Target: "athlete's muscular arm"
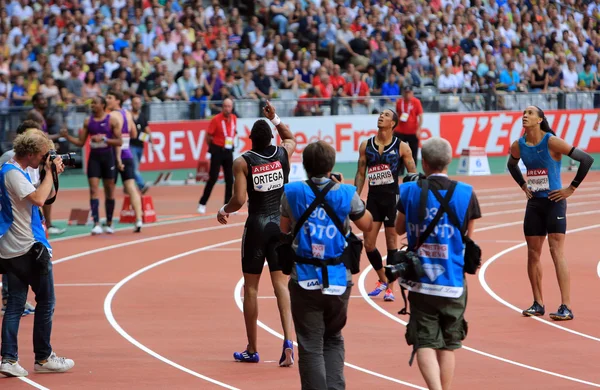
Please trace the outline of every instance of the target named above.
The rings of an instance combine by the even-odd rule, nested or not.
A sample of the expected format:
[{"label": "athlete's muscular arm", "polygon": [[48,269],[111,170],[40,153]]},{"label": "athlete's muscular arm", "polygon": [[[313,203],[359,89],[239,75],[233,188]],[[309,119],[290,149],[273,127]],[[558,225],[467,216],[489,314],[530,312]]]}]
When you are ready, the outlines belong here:
[{"label": "athlete's muscular arm", "polygon": [[222,224],[226,224],[229,213],[238,211],[246,201],[247,187],[247,183],[246,179],[248,172],[248,166],[244,158],[240,156],[234,160],[233,165],[234,183],[232,196],[229,202],[220,209],[217,215],[217,220]]},{"label": "athlete's muscular arm", "polygon": [[136,139],[138,134],[137,128],[133,119],[131,112],[127,111],[126,110],[126,115],[128,123],[128,128],[130,135],[131,139]]},{"label": "athlete's muscular arm", "polygon": [[589,154],[572,146],[560,138],[553,136],[548,141],[548,147],[551,153],[551,154],[564,155],[568,156],[573,159],[580,162],[578,170],[574,179],[568,187],[560,190],[556,190],[549,192],[548,197],[550,200],[559,201],[567,198],[571,195],[584,179],[592,165],[594,160]]},{"label": "athlete's muscular arm", "polygon": [[400,153],[402,157],[404,165],[406,168],[408,173],[417,173],[416,166],[416,165],[412,156],[412,151],[409,145],[405,142],[401,142],[400,147]]},{"label": "athlete's muscular arm", "polygon": [[[291,158],[295,150],[296,146],[296,141],[294,136],[289,127],[279,120],[280,122],[275,126],[282,141],[281,146],[285,148],[287,152],[289,158]],[[274,108],[268,100],[266,105],[263,109],[264,114],[273,124],[273,121],[277,116]]]},{"label": "athlete's muscular arm", "polygon": [[515,181],[521,188],[525,192],[528,199],[532,198],[532,194],[528,187],[518,166],[518,163],[520,159],[520,152],[518,144],[518,141],[514,141],[510,149],[510,155],[507,163],[507,167],[511,175]]},{"label": "athlete's muscular arm", "polygon": [[110,113],[110,118],[109,122],[113,134],[113,138],[106,138],[106,142],[108,146],[113,146],[115,150],[115,158],[117,167],[121,172],[124,168],[121,158],[122,133],[123,121],[122,116],[118,112],[114,111]]},{"label": "athlete's muscular arm", "polygon": [[60,130],[60,136],[65,138],[71,143],[79,147],[83,147],[88,137],[88,131],[89,117],[84,120],[83,126],[79,133],[79,138],[74,137],[68,133],[68,129],[64,128]]},{"label": "athlete's muscular arm", "polygon": [[360,196],[362,192],[364,186],[366,174],[367,164],[366,152],[367,140],[361,142],[359,149],[359,156],[357,172],[355,176],[354,185],[357,189],[357,192]]}]

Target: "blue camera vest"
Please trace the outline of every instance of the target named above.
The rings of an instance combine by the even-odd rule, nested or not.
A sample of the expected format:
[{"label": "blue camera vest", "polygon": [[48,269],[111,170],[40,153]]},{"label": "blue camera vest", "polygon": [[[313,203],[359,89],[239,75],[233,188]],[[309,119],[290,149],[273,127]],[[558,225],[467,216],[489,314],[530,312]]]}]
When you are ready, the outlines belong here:
[{"label": "blue camera vest", "polygon": [[[418,255],[422,263],[426,275],[417,282],[401,279],[399,283],[410,291],[431,295],[452,298],[460,297],[464,289],[464,248],[461,231],[450,222],[445,212],[432,233],[418,250]],[[440,204],[430,190],[424,220],[419,224],[418,212],[420,204],[421,190],[417,182],[409,182],[400,185],[400,198],[404,207],[407,227],[407,237],[409,249],[416,247],[418,238],[417,234],[422,235],[437,212]],[[471,186],[459,182],[452,197],[448,203],[455,213],[461,225],[464,225],[464,220],[473,191]],[[445,196],[447,190],[440,190],[440,195]]]},{"label": "blue camera vest", "polygon": [[[7,162],[3,164],[0,170],[0,237],[4,236],[11,226],[13,222],[13,217],[11,200],[5,185],[5,176],[8,171],[15,169],[19,171],[31,182],[29,174],[13,164]],[[32,213],[31,227],[34,239],[44,245],[48,250],[51,257],[52,255],[52,248],[47,240],[40,216],[39,208],[35,205],[32,205]]]},{"label": "blue camera vest", "polygon": [[543,198],[548,197],[548,193],[553,190],[558,190],[562,188],[561,175],[561,161],[557,161],[553,159],[549,152],[548,145],[548,141],[552,134],[547,132],[542,140],[536,145],[530,146],[526,144],[526,139],[524,134],[518,141],[519,149],[521,158],[527,169],[527,184],[534,197]]},{"label": "blue camera vest", "polygon": [[[333,259],[341,256],[347,244],[346,239],[339,231],[322,207],[318,206],[313,212],[299,231],[295,241],[297,245],[296,256],[308,259]],[[313,265],[296,263],[295,268],[299,285],[306,290],[317,290],[321,289],[323,294],[332,295],[341,295],[347,290],[347,272],[344,264],[328,265],[329,288],[322,288],[323,277],[321,269]],[[286,184],[283,188],[293,214],[294,220],[298,221],[304,212],[315,199],[315,195],[309,186],[305,182],[299,181]],[[326,193],[325,199],[341,221],[345,221],[351,210],[351,201],[356,191],[354,186],[342,184]]]}]

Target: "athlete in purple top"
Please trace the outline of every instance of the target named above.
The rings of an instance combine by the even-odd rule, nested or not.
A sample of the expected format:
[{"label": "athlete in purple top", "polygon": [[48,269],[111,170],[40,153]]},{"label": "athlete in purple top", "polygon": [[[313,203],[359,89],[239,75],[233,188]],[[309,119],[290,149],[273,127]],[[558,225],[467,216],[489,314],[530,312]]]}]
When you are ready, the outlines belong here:
[{"label": "athlete in purple top", "polygon": [[112,227],[112,220],[115,204],[114,193],[116,174],[115,147],[120,147],[122,143],[121,134],[121,123],[117,117],[106,113],[106,101],[101,95],[92,99],[91,105],[92,115],[85,119],[83,127],[78,138],[70,135],[67,129],[62,129],[60,134],[76,146],[83,147],[89,135],[90,139],[90,152],[87,165],[87,173],[90,190],[90,202],[94,226],[91,233],[95,235],[103,232],[99,219],[99,183],[102,178],[105,195],[106,225],[103,231],[110,234],[115,232]]},{"label": "athlete in purple top", "polygon": [[[116,161],[118,170],[121,175],[122,182],[126,192],[130,196],[130,201],[136,215],[136,222],[134,232],[140,232],[142,225],[142,207],[141,196],[135,182],[135,168],[133,159],[133,155],[129,147],[130,139],[137,137],[137,128],[135,125],[132,114],[128,110],[121,108],[123,96],[119,91],[109,90],[106,98],[108,110],[111,110],[111,114],[118,118],[121,125],[122,143],[119,147],[115,147],[117,155]],[[115,176],[115,182],[119,178]]]}]

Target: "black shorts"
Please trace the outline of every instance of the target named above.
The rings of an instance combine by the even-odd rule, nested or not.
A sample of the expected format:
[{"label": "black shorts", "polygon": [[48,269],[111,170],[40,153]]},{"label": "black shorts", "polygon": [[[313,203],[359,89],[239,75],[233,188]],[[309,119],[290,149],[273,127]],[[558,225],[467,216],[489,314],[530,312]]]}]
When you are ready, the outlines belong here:
[{"label": "black shorts", "polygon": [[278,244],[280,239],[280,214],[266,215],[249,216],[244,228],[241,251],[242,259],[242,269],[243,273],[254,274],[262,274],[265,258],[271,272],[281,271],[276,250]]},{"label": "black shorts", "polygon": [[383,222],[385,227],[394,227],[397,211],[396,207],[398,202],[399,195],[395,194],[372,194],[372,193],[367,196],[366,208],[372,215],[374,222]]},{"label": "black shorts", "polygon": [[[124,167],[123,171],[119,171],[119,173],[121,177],[123,183],[127,180],[133,179],[135,178],[134,167],[134,163],[133,159],[123,159],[122,162],[124,166]],[[118,176],[115,177],[115,182],[119,181],[118,180]]]},{"label": "black shorts", "polygon": [[114,152],[112,151],[102,152],[90,153],[88,160],[87,173],[88,178],[116,179],[116,164],[114,156]]},{"label": "black shorts", "polygon": [[547,234],[558,233],[565,234],[567,229],[566,218],[567,205],[565,200],[555,202],[546,198],[533,198],[528,200],[525,214],[523,227],[525,236],[546,236]]}]

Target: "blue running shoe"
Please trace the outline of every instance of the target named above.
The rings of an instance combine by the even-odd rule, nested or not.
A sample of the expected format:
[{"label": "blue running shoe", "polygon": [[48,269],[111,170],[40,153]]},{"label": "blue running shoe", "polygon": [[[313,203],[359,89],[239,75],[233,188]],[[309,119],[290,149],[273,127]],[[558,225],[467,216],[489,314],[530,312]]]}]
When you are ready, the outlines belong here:
[{"label": "blue running shoe", "polygon": [[574,320],[574,316],[572,312],[566,305],[562,304],[556,313],[551,313],[549,314],[550,318],[556,321]]},{"label": "blue running shoe", "polygon": [[384,301],[393,302],[395,299],[395,297],[391,289],[389,288],[388,288],[385,293],[384,297]]},{"label": "blue running shoe", "polygon": [[279,364],[280,367],[288,367],[294,364],[294,349],[293,351],[294,346],[292,341],[290,340],[285,340],[283,345],[283,349]]},{"label": "blue running shoe", "polygon": [[535,316],[543,316],[545,313],[545,307],[539,304],[538,302],[534,301],[533,305],[527,309],[522,311],[523,316],[530,316],[528,317]]},{"label": "blue running shoe", "polygon": [[258,363],[259,361],[259,356],[258,352],[253,353],[251,354],[246,350],[243,352],[234,352],[233,356],[236,361],[250,363]]},{"label": "blue running shoe", "polygon": [[387,289],[387,283],[386,283],[379,281],[378,281],[375,289],[367,294],[370,296],[378,296],[379,294]]}]

